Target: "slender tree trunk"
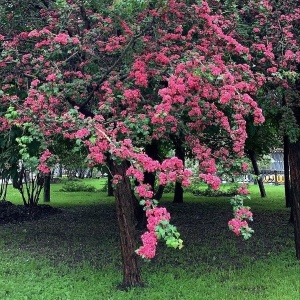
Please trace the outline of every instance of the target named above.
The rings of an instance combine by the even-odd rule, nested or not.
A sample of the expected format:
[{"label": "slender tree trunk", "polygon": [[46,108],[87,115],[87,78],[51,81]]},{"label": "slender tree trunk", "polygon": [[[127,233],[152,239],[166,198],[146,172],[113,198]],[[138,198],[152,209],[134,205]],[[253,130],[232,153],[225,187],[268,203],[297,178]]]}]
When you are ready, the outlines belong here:
[{"label": "slender tree trunk", "polygon": [[114,192],[112,182],[112,176],[109,172],[108,174],[107,181],[107,196],[112,197],[110,196],[114,196]]},{"label": "slender tree trunk", "polygon": [[261,197],[263,198],[267,196],[266,193],[263,182],[262,178],[261,178],[257,162],[256,157],[255,151],[248,149],[247,152],[250,159],[251,160],[254,172],[254,173],[257,177],[258,178],[257,182],[259,186]]},{"label": "slender tree trunk", "polygon": [[295,245],[296,255],[297,259],[300,259],[300,139],[295,143],[291,143],[290,146],[289,158],[290,170],[291,195],[292,204],[291,206],[293,218],[294,230]]},{"label": "slender tree trunk", "polygon": [[107,166],[109,170],[108,169],[107,185],[107,196],[112,197],[110,196],[114,196],[114,192],[112,182],[112,175],[110,171],[112,168],[112,162],[113,162],[109,155],[107,157]]},{"label": "slender tree trunk", "polygon": [[285,189],[285,193],[286,207],[291,207],[292,200],[291,197],[290,179],[289,160],[289,141],[288,136],[285,136],[284,139],[284,175]]},{"label": "slender tree trunk", "polygon": [[[174,137],[176,138],[173,138],[173,142],[175,147],[175,153],[176,157],[182,160],[184,165],[185,161],[185,152],[182,139],[178,138]],[[181,182],[176,182],[175,185],[174,194],[173,203],[183,203],[183,190]]]},{"label": "slender tree trunk", "polygon": [[62,164],[59,164],[59,168],[58,177],[61,178],[62,178],[63,174],[63,168]]},{"label": "slender tree trunk", "polygon": [[132,193],[129,179],[125,175],[127,167],[127,162],[125,161],[118,165],[114,161],[112,164],[112,175],[121,175],[122,179],[117,185],[114,192],[115,196],[117,217],[120,239],[122,257],[123,277],[122,288],[128,288],[143,285],[140,269],[138,262],[138,257],[135,252],[137,248],[135,226],[134,205],[132,197]]},{"label": "slender tree trunk", "polygon": [[8,181],[7,179],[2,177],[0,185],[0,201],[6,201],[7,189],[8,185]]},{"label": "slender tree trunk", "polygon": [[165,186],[163,185],[159,185],[157,190],[154,196],[154,199],[159,200],[161,199],[164,191]]},{"label": "slender tree trunk", "polygon": [[177,182],[175,183],[174,194],[173,203],[183,203],[183,191],[184,193],[181,182]]},{"label": "slender tree trunk", "polygon": [[51,174],[46,174],[44,178],[44,191],[43,198],[44,202],[50,202],[50,194],[51,178]]}]

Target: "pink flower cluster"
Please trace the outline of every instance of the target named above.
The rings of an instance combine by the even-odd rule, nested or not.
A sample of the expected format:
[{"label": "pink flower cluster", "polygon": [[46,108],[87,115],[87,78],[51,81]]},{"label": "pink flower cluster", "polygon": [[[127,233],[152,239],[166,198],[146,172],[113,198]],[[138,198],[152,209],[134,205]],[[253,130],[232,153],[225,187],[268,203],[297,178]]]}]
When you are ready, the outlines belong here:
[{"label": "pink flower cluster", "polygon": [[219,187],[221,183],[221,182],[220,178],[214,175],[210,174],[201,174],[198,176],[202,179],[208,184],[213,188],[211,189],[217,190]]},{"label": "pink flower cluster", "polygon": [[141,237],[143,245],[136,251],[137,254],[143,258],[148,259],[150,259],[154,257],[156,253],[157,237],[155,233],[156,232],[152,232],[146,231]]},{"label": "pink flower cluster", "polygon": [[243,219],[253,220],[253,214],[249,209],[248,207],[243,207],[235,211],[235,215],[238,219],[242,220]]},{"label": "pink flower cluster", "polygon": [[149,198],[148,199],[153,197],[153,191],[151,191],[151,186],[148,184],[140,184],[140,185],[136,187],[136,191],[141,198],[147,198],[145,199]]},{"label": "pink flower cluster", "polygon": [[243,235],[244,239],[248,239],[254,231],[249,227],[247,220],[253,221],[253,214],[250,210],[250,207],[247,207],[243,205],[243,199],[247,197],[248,196],[240,195],[236,195],[231,201],[231,202],[234,206],[234,218],[228,222],[229,229],[235,233],[238,236]]},{"label": "pink flower cluster", "polygon": [[250,193],[248,189],[247,191],[247,187],[246,184],[242,184],[242,185],[237,191],[238,194],[243,195],[248,195]]},{"label": "pink flower cluster", "polygon": [[53,158],[53,154],[47,149],[46,149],[43,154],[42,154],[40,158],[40,162],[37,168],[41,172],[46,174],[51,172],[50,168],[47,166],[47,162],[52,156]]},{"label": "pink flower cluster", "polygon": [[124,178],[120,175],[114,175],[113,177],[112,184],[115,185],[116,185]]},{"label": "pink flower cluster", "polygon": [[189,179],[192,174],[191,170],[185,169],[182,161],[176,157],[172,157],[172,158],[164,160],[161,165],[161,171],[158,177],[159,179],[159,183],[162,185],[168,184],[166,183],[171,182],[181,181],[182,185],[185,186],[189,186],[190,184],[190,179]]},{"label": "pink flower cluster", "polygon": [[238,218],[234,218],[228,222],[228,225],[230,229],[231,230],[238,236],[242,235],[241,234],[241,230],[242,228],[246,229],[248,228],[248,224],[247,221],[242,221],[242,220]]},{"label": "pink flower cluster", "polygon": [[75,137],[79,139],[82,139],[90,135],[90,131],[86,128],[81,128],[83,129],[79,129],[75,134]]},{"label": "pink flower cluster", "polygon": [[153,207],[152,209],[148,209],[146,212],[148,223],[147,225],[148,231],[144,233],[141,237],[143,245],[135,252],[143,258],[148,259],[150,259],[154,257],[156,253],[156,248],[158,241],[157,235],[156,235],[155,231],[157,226],[163,221],[169,221],[170,219],[170,215],[164,207]]},{"label": "pink flower cluster", "polygon": [[64,33],[60,33],[54,38],[54,42],[65,45],[67,44],[69,39],[70,39],[70,36],[68,34]]}]

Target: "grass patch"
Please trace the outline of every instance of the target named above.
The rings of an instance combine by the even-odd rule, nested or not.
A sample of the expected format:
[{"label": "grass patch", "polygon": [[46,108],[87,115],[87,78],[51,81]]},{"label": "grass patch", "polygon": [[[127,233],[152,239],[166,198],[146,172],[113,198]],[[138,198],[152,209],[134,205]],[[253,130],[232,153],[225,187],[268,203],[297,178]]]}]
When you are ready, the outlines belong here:
[{"label": "grass patch", "polygon": [[[165,195],[161,202],[171,212],[173,224],[177,226],[182,235],[185,247],[180,251],[169,249],[160,244],[158,250],[158,255],[151,263],[142,263],[143,278],[146,284],[146,288],[136,288],[126,292],[117,290],[116,287],[121,280],[121,261],[114,203],[113,199],[100,192],[83,192],[77,193],[59,192],[63,183],[52,185],[51,205],[62,208],[62,213],[38,220],[15,224],[0,225],[0,249],[1,253],[0,276],[0,299],[64,300],[133,299],[173,299],[234,300],[238,299],[257,300],[261,299],[280,300],[298,299],[300,291],[299,275],[300,271],[300,263],[295,259],[293,235],[293,227],[288,223],[289,211],[285,207],[283,186],[266,186],[268,197],[261,200],[257,186],[250,186],[252,198],[247,205],[251,206],[254,213],[253,227],[255,232],[250,240],[244,241],[232,234],[227,228],[227,222],[232,216],[231,208],[228,197],[207,197],[185,194],[185,204],[172,204],[172,194]],[[85,184],[96,184],[95,189],[100,189],[100,180],[85,180]],[[8,199],[16,204],[21,201],[13,197],[13,190],[9,190]]]}]

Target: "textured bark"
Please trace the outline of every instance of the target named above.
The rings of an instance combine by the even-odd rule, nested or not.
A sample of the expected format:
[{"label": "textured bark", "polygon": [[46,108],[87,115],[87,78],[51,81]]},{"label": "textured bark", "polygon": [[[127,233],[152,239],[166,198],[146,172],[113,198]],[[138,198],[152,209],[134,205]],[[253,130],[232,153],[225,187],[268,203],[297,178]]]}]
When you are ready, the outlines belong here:
[{"label": "textured bark", "polygon": [[291,143],[290,146],[289,158],[290,170],[291,195],[292,205],[291,207],[292,211],[294,230],[295,245],[296,255],[297,259],[300,259],[300,139],[295,143]]},{"label": "textured bark", "polygon": [[256,155],[254,151],[252,150],[247,150],[248,155],[252,163],[253,168],[254,172],[255,175],[258,176],[258,180],[257,180],[260,191],[261,197],[263,197],[263,198],[267,196],[266,193],[264,186],[263,181],[260,175],[259,169],[257,164]]},{"label": "textured bark", "polygon": [[127,167],[127,162],[125,161],[118,165],[114,161],[112,164],[112,175],[121,175],[122,179],[117,185],[114,192],[115,196],[117,217],[120,239],[122,258],[123,277],[122,288],[128,288],[143,285],[140,269],[138,262],[138,257],[135,252],[137,248],[135,226],[134,206],[129,178],[125,175]]}]

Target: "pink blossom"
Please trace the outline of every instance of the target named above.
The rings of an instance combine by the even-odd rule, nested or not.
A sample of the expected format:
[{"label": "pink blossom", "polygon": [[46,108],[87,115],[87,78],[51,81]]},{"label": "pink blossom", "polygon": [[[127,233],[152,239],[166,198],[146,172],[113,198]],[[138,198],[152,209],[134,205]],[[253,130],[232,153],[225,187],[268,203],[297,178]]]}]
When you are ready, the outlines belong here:
[{"label": "pink blossom", "polygon": [[60,33],[54,38],[54,42],[59,43],[65,45],[68,43],[68,39],[71,37],[67,34],[65,33]]},{"label": "pink blossom", "polygon": [[56,75],[54,74],[50,74],[46,77],[46,81],[55,81],[56,79]]},{"label": "pink blossom", "polygon": [[31,83],[32,88],[33,87],[36,87],[40,82],[38,79],[34,79]]},{"label": "pink blossom", "polygon": [[75,134],[76,138],[81,139],[90,135],[90,131],[86,128],[81,128],[83,129],[79,129]]},{"label": "pink blossom", "polygon": [[151,191],[151,186],[148,184],[140,184],[140,185],[136,187],[136,190],[140,197],[145,198],[152,198],[153,196],[153,191]]},{"label": "pink blossom", "polygon": [[276,73],[277,72],[277,68],[275,67],[270,67],[272,68],[268,68],[267,71],[269,73]]},{"label": "pink blossom", "polygon": [[221,181],[219,177],[209,174],[201,174],[198,176],[202,179],[208,184],[215,190],[217,190],[219,187],[221,183]]},{"label": "pink blossom", "polygon": [[237,235],[239,236],[241,233],[241,229],[242,227],[247,228],[248,228],[248,224],[247,221],[243,221],[239,219],[233,218],[235,219],[230,220],[228,223],[229,228]]},{"label": "pink blossom", "polygon": [[116,185],[124,178],[120,175],[114,175],[113,178],[112,182],[115,186]]},{"label": "pink blossom", "polygon": [[29,31],[28,37],[39,37],[41,35],[39,31],[35,29],[33,30],[30,32]]},{"label": "pink blossom", "polygon": [[253,220],[253,213],[250,211],[248,207],[243,207],[235,211],[235,217],[238,219],[243,220],[241,219],[246,219]]},{"label": "pink blossom", "polygon": [[50,168],[46,165],[44,164],[39,164],[37,168],[38,170],[45,174],[47,174],[51,172]]},{"label": "pink blossom", "polygon": [[242,162],[241,167],[243,172],[247,172],[248,168],[248,164],[246,162]]},{"label": "pink blossom", "polygon": [[250,194],[249,189],[248,191],[246,185],[243,184],[242,187],[237,190],[238,195],[239,194],[241,194],[245,195]]},{"label": "pink blossom", "polygon": [[137,254],[141,256],[146,259],[150,259],[154,257],[156,253],[157,237],[155,233],[156,232],[145,232],[141,237],[143,244],[137,251]]},{"label": "pink blossom", "polygon": [[79,44],[80,43],[80,39],[79,41],[78,37],[73,37],[71,38],[74,45],[75,44]]}]

